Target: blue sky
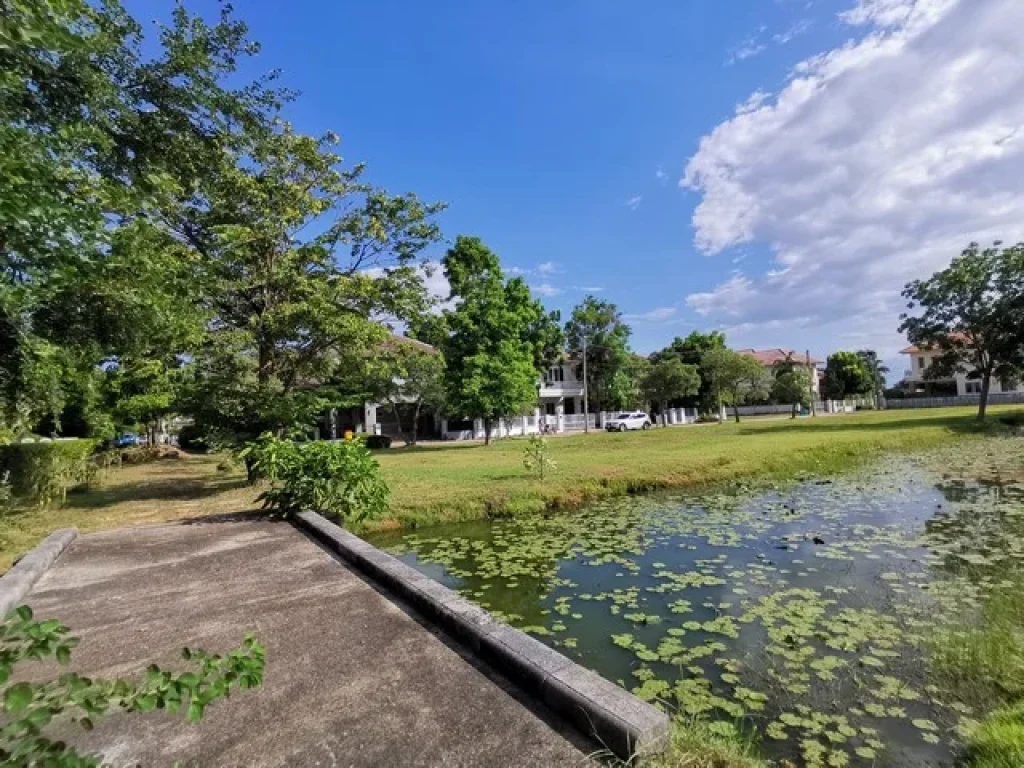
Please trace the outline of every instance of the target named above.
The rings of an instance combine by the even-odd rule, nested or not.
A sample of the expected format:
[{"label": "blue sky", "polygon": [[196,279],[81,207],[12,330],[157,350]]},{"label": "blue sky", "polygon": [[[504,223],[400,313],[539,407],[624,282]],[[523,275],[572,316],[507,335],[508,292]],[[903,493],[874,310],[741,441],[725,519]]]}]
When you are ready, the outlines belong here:
[{"label": "blue sky", "polygon": [[[369,179],[395,192],[408,191],[451,204],[441,221],[447,236],[478,234],[564,315],[591,289],[617,304],[631,321],[635,349],[647,353],[696,328],[725,328],[733,346],[809,347],[816,354],[871,344],[895,360],[900,286],[941,267],[973,237],[1014,239],[1015,218],[992,209],[1015,193],[1021,145],[1000,127],[1020,123],[1021,47],[1001,37],[1024,16],[1013,0],[656,0],[638,4],[595,0],[499,2],[365,2],[244,0],[235,6],[264,48],[253,71],[282,68],[285,83],[303,93],[287,112],[300,131],[340,133],[346,160],[367,162]],[[963,180],[949,179],[950,190],[935,189],[951,172],[935,158],[957,153],[963,175],[989,174],[977,186],[987,205],[963,205]],[[161,11],[152,2],[134,0],[127,5],[143,21]],[[190,9],[213,12],[214,2],[189,0]],[[941,128],[935,126],[934,101],[944,96]],[[975,96],[971,111],[956,108]]]}]

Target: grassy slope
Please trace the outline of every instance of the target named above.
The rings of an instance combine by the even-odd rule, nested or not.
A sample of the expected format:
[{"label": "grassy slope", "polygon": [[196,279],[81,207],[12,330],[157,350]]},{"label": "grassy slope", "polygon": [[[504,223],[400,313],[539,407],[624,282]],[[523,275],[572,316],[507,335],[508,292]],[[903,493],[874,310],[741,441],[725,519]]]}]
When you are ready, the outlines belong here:
[{"label": "grassy slope", "polygon": [[[805,420],[769,420],[658,430],[645,433],[576,435],[551,439],[551,452],[559,468],[543,484],[529,476],[522,464],[523,440],[505,440],[488,447],[464,443],[392,450],[378,455],[392,490],[392,516],[375,526],[416,525],[554,508],[569,508],[600,497],[647,489],[693,486],[725,481],[784,480],[802,472],[825,473],[837,471],[883,451],[924,448],[975,433],[972,408],[870,413]],[[24,511],[0,517],[0,572],[54,529],[73,525],[84,531],[253,510],[258,490],[245,487],[241,471],[217,472],[217,457],[196,457],[110,471],[101,488],[70,496],[65,508]]]}]

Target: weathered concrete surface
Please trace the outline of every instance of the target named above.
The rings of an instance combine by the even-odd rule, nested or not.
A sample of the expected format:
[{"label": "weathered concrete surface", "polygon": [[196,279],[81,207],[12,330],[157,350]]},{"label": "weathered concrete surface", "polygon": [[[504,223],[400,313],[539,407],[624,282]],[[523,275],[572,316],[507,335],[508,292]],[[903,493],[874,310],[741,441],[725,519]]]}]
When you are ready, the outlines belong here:
[{"label": "weathered concrete surface", "polygon": [[77,537],[77,528],[65,528],[56,530],[30,552],[21,559],[0,578],[0,617],[4,616],[11,610],[22,604],[26,595],[57,559]]},{"label": "weathered concrete surface", "polygon": [[519,630],[498,621],[444,586],[315,513],[301,512],[294,522],[330,547],[350,563],[472,648],[476,655],[489,663],[501,674],[575,724],[586,736],[594,738],[624,760],[660,753],[667,747],[670,736],[670,722],[666,714]]},{"label": "weathered concrete surface", "polygon": [[282,766],[571,766],[586,763],[585,752],[593,749],[560,721],[522,701],[509,684],[488,675],[289,524],[266,521],[227,521],[118,530],[80,537],[27,597],[38,617],[54,617],[66,622],[83,641],[74,654],[72,668],[88,675],[126,676],[140,673],[149,662],[181,666],[180,647],[188,645],[216,652],[232,648],[251,630],[267,647],[265,684],[261,690],[238,693],[209,707],[203,722],[193,725],[165,713],[118,715],[102,720],[94,732],[75,737],[76,746],[102,753],[112,765],[153,765]]}]

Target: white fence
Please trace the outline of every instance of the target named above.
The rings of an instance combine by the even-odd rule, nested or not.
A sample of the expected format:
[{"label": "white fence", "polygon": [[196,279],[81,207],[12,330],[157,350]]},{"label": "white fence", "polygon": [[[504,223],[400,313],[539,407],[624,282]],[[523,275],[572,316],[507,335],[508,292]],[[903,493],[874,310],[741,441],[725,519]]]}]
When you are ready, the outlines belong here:
[{"label": "white fence", "polygon": [[564,415],[562,418],[564,431],[584,431],[588,419],[590,429],[596,429],[598,421],[597,414],[591,414],[587,416],[583,414],[576,414],[572,415]]},{"label": "white fence", "polygon": [[[913,398],[899,399],[886,399],[885,408],[889,410],[931,408],[963,406],[976,406],[980,404],[980,395],[960,395],[962,396]],[[988,405],[1011,404],[1017,404],[1024,403],[1024,391],[1015,393],[1009,393],[989,394]]]}]

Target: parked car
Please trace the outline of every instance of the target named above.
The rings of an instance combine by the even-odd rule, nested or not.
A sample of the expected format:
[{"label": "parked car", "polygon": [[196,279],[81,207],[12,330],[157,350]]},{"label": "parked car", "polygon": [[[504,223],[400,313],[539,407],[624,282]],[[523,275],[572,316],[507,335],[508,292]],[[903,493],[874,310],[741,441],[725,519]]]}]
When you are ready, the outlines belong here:
[{"label": "parked car", "polygon": [[624,412],[616,415],[608,420],[606,424],[606,430],[624,432],[628,430],[648,430],[651,426],[651,422],[647,413],[641,412]]},{"label": "parked car", "polygon": [[143,442],[141,437],[137,434],[133,433],[124,433],[114,438],[112,442],[114,447],[118,448],[135,447],[142,445]]}]

